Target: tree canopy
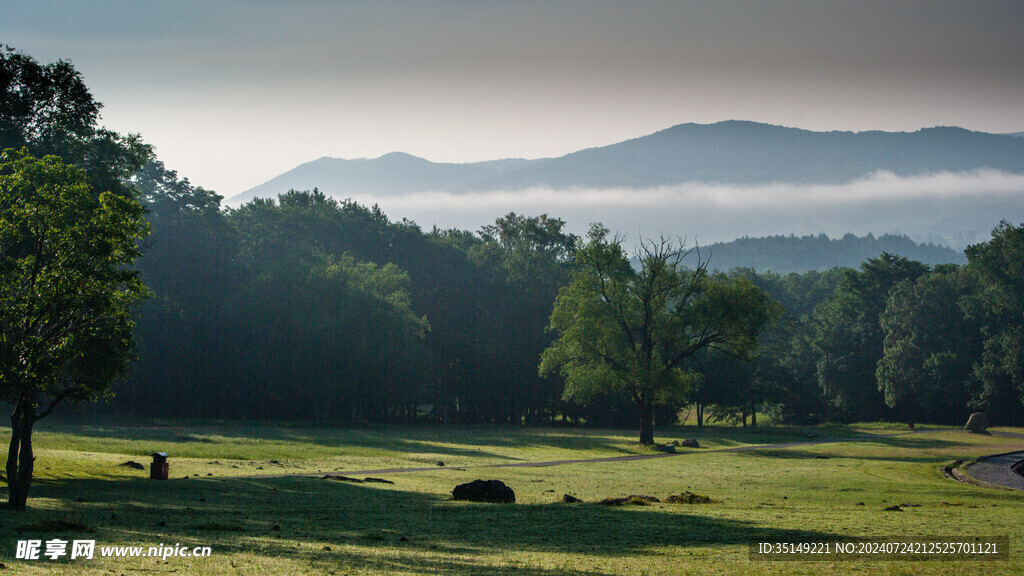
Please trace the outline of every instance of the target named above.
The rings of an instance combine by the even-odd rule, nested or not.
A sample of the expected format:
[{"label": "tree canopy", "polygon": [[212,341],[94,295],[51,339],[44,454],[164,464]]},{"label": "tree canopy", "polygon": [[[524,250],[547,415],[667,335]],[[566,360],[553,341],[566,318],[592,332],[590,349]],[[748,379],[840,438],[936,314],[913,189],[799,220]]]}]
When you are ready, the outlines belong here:
[{"label": "tree canopy", "polygon": [[965,250],[968,260],[968,268],[980,281],[980,290],[964,298],[963,303],[967,315],[981,324],[981,333],[984,339],[982,358],[975,364],[974,376],[982,383],[982,395],[1008,411],[1005,416],[1012,420],[1020,420],[1024,398],[1024,224],[1017,226],[1003,220],[993,231],[991,240],[970,246]]},{"label": "tree canopy", "polygon": [[0,391],[7,402],[16,408],[12,417],[13,432],[7,466],[11,508],[24,509],[32,473],[31,432],[35,422],[51,413],[61,401],[95,399],[103,395],[114,378],[124,373],[133,356],[134,307],[147,293],[132,264],[140,254],[139,242],[149,231],[139,203],[106,191],[97,196],[88,185],[85,173],[53,156],[38,159],[25,152],[6,151],[0,157]]},{"label": "tree canopy", "polygon": [[633,267],[623,249],[621,237],[609,238],[609,230],[595,224],[586,242],[575,254],[575,267],[569,285],[560,292],[551,315],[550,328],[558,334],[557,340],[542,354],[541,373],[561,373],[566,379],[565,396],[575,399],[613,391],[627,392],[639,412],[641,444],[653,444],[654,405],[682,399],[696,376],[684,367],[682,362],[703,348],[711,348],[743,358],[757,346],[758,332],[773,313],[767,296],[746,279],[708,275],[705,262],[698,261],[693,269],[684,267],[684,261],[692,252],[669,240],[642,241],[635,255],[639,269]]},{"label": "tree canopy", "polygon": [[144,143],[138,135],[123,135],[98,126],[102,104],[94,99],[80,74],[70,62],[63,60],[43,65],[30,56],[7,46],[0,46],[0,150],[25,148],[36,157],[55,155],[85,171],[88,184],[96,191],[110,191],[130,198],[135,193],[126,183],[153,154],[152,148]]}]

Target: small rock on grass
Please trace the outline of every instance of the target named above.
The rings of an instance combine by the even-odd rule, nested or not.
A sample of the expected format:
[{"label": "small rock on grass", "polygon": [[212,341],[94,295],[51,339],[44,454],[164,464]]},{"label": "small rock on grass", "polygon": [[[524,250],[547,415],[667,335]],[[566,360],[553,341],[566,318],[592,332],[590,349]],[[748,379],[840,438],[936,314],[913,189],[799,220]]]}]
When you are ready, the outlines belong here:
[{"label": "small rock on grass", "polygon": [[133,461],[126,461],[118,466],[126,467],[138,470],[144,470],[145,468],[143,464]]},{"label": "small rock on grass", "polygon": [[713,499],[707,496],[687,491],[680,494],[669,496],[666,500],[667,503],[682,504],[708,504],[721,503],[721,501]]},{"label": "small rock on grass", "polygon": [[634,505],[638,505],[642,506],[661,501],[655,497],[644,495],[631,495],[626,497],[610,498],[606,498],[598,502],[597,504],[609,506]]},{"label": "small rock on grass", "polygon": [[564,494],[561,501],[563,503],[581,503],[582,500],[573,496],[569,494]]}]

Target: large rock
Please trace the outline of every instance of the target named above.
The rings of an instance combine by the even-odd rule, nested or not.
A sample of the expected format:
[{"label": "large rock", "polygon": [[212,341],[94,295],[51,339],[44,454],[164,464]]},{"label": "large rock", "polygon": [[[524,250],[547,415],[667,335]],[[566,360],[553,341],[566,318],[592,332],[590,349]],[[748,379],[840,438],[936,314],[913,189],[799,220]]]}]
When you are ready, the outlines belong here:
[{"label": "large rock", "polygon": [[972,413],[969,418],[965,426],[965,429],[970,432],[977,433],[986,433],[990,424],[989,419],[986,413],[982,413]]},{"label": "large rock", "polygon": [[478,479],[472,482],[456,486],[452,491],[454,500],[460,500],[476,502],[501,503],[515,503],[515,497],[514,491],[510,487],[498,480],[490,480],[486,481]]},{"label": "large rock", "polygon": [[682,447],[695,448],[700,448],[699,442],[695,439],[684,439],[681,444]]}]

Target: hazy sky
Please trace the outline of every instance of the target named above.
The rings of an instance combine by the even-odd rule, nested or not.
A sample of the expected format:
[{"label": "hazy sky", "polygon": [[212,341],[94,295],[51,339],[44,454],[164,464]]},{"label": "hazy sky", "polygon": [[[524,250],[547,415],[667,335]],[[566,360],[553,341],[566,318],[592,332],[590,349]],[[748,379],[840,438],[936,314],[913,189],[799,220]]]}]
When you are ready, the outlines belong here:
[{"label": "hazy sky", "polygon": [[118,131],[141,133],[170,168],[228,197],[315,157],[375,157],[397,149],[435,161],[465,162],[498,158],[554,156],[647,134],[679,123],[743,119],[820,130],[910,130],[942,124],[993,132],[1024,131],[1024,1],[878,1],[554,1],[242,1],[179,2],[168,0],[36,0],[0,2],[0,40],[41,60],[71,59],[104,107],[102,123]]}]

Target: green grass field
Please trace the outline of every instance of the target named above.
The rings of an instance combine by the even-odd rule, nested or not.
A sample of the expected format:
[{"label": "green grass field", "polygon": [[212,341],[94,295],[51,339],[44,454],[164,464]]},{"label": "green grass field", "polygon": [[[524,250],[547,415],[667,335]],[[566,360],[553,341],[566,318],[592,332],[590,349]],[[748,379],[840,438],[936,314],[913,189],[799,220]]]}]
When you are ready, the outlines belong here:
[{"label": "green grass field", "polygon": [[[492,467],[496,465],[651,453],[635,444],[635,432],[566,429],[454,428],[339,429],[225,425],[136,427],[43,424],[36,436],[36,476],[26,513],[3,512],[0,528],[0,558],[17,574],[476,574],[480,575],[703,574],[1019,574],[1024,572],[1024,543],[1017,537],[1024,512],[1024,493],[959,484],[941,476],[942,463],[1024,448],[1024,440],[972,435],[948,428],[891,437],[899,429],[878,425],[802,428],[676,428],[659,430],[658,441],[697,437],[703,446],[677,456],[626,462],[582,463],[542,467]],[[1009,560],[852,561],[768,561],[749,558],[747,543],[767,541],[810,542],[848,538],[907,539],[918,535],[952,539],[1009,536]],[[18,540],[95,540],[97,546],[211,546],[209,558],[14,559]],[[478,478],[503,480],[517,492],[515,505],[474,504],[451,501],[452,487]],[[642,494],[663,498],[686,491],[707,495],[721,503],[607,507],[594,503],[602,498]],[[321,479],[316,475],[404,467],[428,470],[380,475],[395,484],[348,483]],[[149,453],[170,453],[171,481],[148,481]],[[721,450],[776,443],[841,439],[871,433],[869,440],[726,452]],[[143,472],[120,465],[129,459],[147,465]],[[582,504],[561,504],[566,492],[586,501]]]}]

